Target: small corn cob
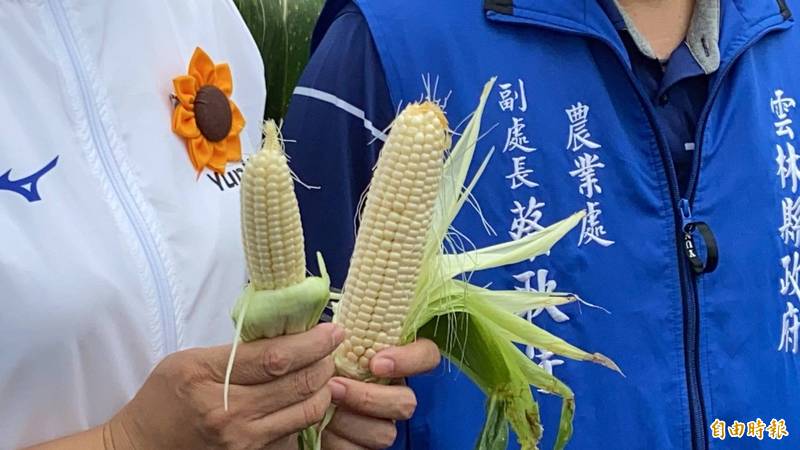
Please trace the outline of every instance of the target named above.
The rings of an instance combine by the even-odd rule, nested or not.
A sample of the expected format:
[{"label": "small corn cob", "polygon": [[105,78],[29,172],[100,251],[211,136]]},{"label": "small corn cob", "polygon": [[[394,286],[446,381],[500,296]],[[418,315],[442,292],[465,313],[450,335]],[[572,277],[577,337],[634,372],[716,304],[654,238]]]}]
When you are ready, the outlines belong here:
[{"label": "small corn cob", "polygon": [[262,149],[250,158],[242,178],[241,187],[241,205],[243,242],[251,282],[256,290],[274,290],[288,287],[302,282],[305,278],[305,264],[304,241],[298,204],[294,191],[293,182],[286,158],[279,138],[276,124],[269,120],[264,127],[265,139]]},{"label": "small corn cob", "polygon": [[415,292],[427,236],[432,217],[434,204],[442,177],[444,154],[450,144],[447,120],[439,107],[431,102],[409,105],[395,120],[389,137],[382,150],[369,192],[342,297],[333,321],[345,327],[347,337],[334,356],[339,373],[350,378],[370,380],[372,376],[369,367],[370,360],[379,350],[398,344],[402,331],[402,327]]},{"label": "small corn cob", "polygon": [[[250,282],[236,302],[232,315],[236,329],[236,338],[232,347],[225,378],[224,405],[228,409],[228,388],[238,343],[303,332],[317,323],[329,298],[329,281],[322,258],[318,255],[321,277],[306,277],[304,240],[298,204],[295,194],[293,181],[276,124],[268,120],[264,126],[264,142],[261,150],[251,156],[244,171],[241,184],[241,209],[242,235]],[[303,434],[304,438],[316,442],[316,434],[313,430]]]}]

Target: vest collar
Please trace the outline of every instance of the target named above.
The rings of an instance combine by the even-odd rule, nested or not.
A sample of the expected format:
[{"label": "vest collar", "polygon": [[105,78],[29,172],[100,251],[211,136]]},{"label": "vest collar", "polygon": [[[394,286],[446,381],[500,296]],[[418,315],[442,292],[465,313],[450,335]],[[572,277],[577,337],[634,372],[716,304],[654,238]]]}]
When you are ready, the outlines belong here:
[{"label": "vest collar", "polygon": [[[610,45],[630,65],[623,43],[618,34],[618,26],[604,9],[603,0],[568,0],[557,2],[549,0],[484,0],[484,10],[489,21],[534,25],[598,38]],[[786,0],[720,0],[720,28],[719,45],[721,60],[723,64],[737,53],[740,48],[765,29],[788,22],[794,22]]]}]

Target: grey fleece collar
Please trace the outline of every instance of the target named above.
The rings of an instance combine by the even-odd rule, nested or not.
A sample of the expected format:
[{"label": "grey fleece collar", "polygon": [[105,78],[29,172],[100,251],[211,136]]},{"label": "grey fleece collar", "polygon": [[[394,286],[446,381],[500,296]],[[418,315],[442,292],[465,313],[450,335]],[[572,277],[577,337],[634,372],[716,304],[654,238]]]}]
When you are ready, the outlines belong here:
[{"label": "grey fleece collar", "polygon": [[[720,18],[720,0],[697,0],[685,41],[692,55],[706,74],[714,73],[719,67],[720,61],[719,40]],[[620,5],[618,0],[614,1],[625,23],[629,33],[639,49],[646,56],[656,60],[656,55],[647,39],[638,31],[629,15]]]}]

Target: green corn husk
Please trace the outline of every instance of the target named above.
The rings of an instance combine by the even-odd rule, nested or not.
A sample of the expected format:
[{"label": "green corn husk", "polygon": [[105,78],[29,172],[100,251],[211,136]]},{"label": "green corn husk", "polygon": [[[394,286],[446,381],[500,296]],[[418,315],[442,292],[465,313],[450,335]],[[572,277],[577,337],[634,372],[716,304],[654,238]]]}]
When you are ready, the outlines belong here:
[{"label": "green corn husk", "polygon": [[318,252],[317,257],[321,273],[320,277],[308,277],[300,283],[280,290],[258,291],[251,284],[247,285],[237,302],[231,315],[237,327],[237,335],[245,342],[307,331],[318,323],[329,297],[330,281],[322,256]]}]

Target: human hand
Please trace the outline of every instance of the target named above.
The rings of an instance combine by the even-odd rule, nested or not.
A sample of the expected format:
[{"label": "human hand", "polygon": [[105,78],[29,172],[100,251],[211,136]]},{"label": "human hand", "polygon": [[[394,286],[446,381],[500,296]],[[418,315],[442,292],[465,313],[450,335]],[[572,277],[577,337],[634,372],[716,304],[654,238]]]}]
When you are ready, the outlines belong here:
[{"label": "human hand", "polygon": [[322,420],[331,400],[330,391],[326,384],[334,373],[334,366],[330,355],[343,339],[344,331],[332,324],[322,324],[304,333],[240,344],[231,377],[229,410],[225,411],[223,405],[223,385],[230,346],[186,350],[167,356],[153,371],[137,394],[104,428],[105,441],[112,443],[115,450],[126,450],[136,448],[159,449],[245,449],[284,448],[292,444],[292,435]]},{"label": "human hand", "polygon": [[[322,446],[324,450],[375,450],[387,448],[393,444],[397,434],[395,420],[407,420],[412,416],[417,404],[414,392],[406,386],[398,385],[384,385],[361,382],[340,377],[334,377],[328,383],[333,403],[337,405],[335,414],[323,433]],[[432,370],[439,364],[440,354],[436,344],[426,339],[421,339],[405,346],[387,348],[376,354],[371,361],[370,369],[375,376],[385,379],[400,379]]]}]

